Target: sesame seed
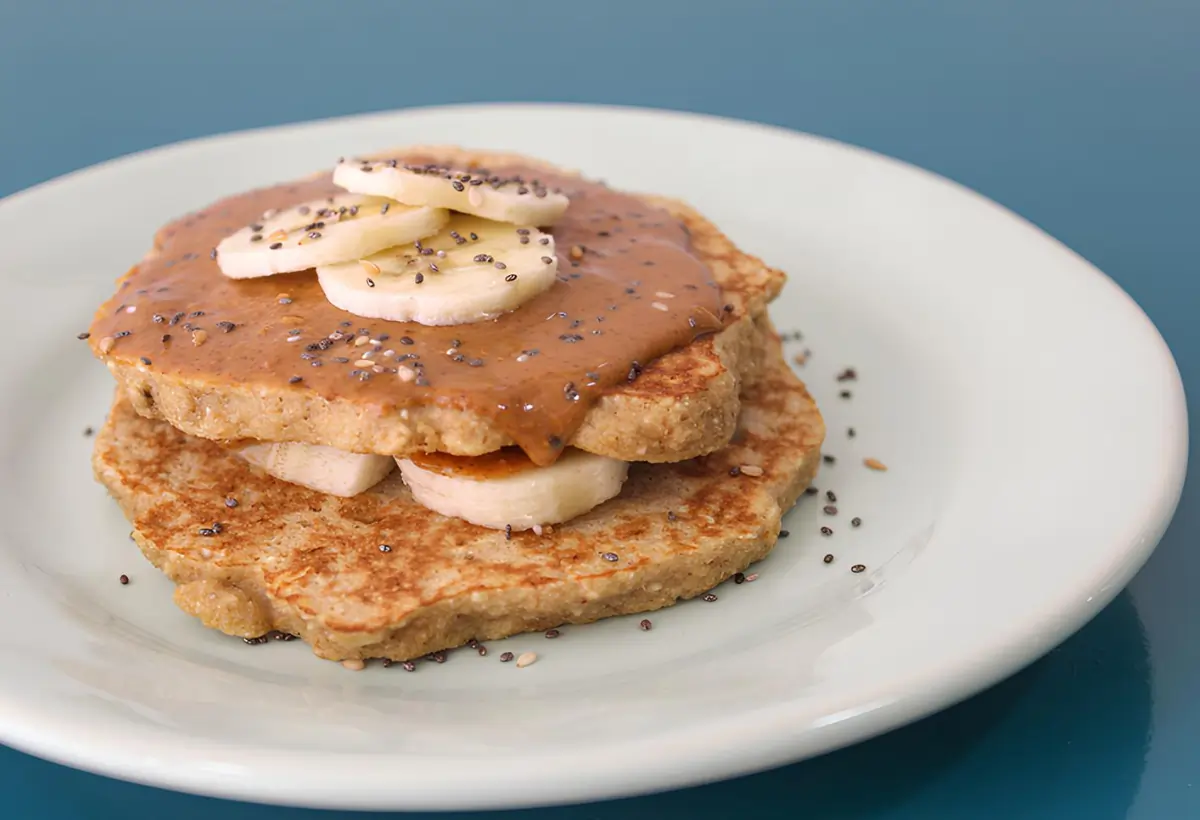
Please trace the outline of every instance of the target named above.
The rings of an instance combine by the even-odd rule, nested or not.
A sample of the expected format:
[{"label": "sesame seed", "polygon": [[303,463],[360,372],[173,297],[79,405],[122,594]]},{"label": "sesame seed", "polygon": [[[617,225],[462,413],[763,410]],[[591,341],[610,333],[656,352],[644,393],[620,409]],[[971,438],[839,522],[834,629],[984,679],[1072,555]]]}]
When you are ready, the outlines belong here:
[{"label": "sesame seed", "polygon": [[91,337],[89,332],[82,332],[77,335],[76,339],[81,340],[86,340]]},{"label": "sesame seed", "polygon": [[370,344],[370,339],[368,335],[360,335],[355,338],[353,343],[355,347],[361,347]]},{"label": "sesame seed", "polygon": [[511,652],[505,652],[501,654],[499,659],[503,663],[511,662],[514,658],[514,654]]},{"label": "sesame seed", "polygon": [[704,595],[702,600],[706,602],[714,602],[718,600],[718,596],[714,593],[711,592]]},{"label": "sesame seed", "polygon": [[650,631],[653,626],[652,622],[648,619],[642,619],[639,623],[639,628],[643,631]]},{"label": "sesame seed", "polygon": [[302,377],[296,375],[289,378],[289,384],[296,384],[302,381]]},{"label": "sesame seed", "polygon": [[669,310],[668,306],[661,302],[656,301],[651,303],[651,307],[657,310],[665,312]]},{"label": "sesame seed", "polygon": [[825,536],[830,536],[833,534],[833,530],[827,526],[822,526],[820,529],[821,534]]},{"label": "sesame seed", "polygon": [[107,354],[115,347],[115,339],[111,336],[106,336],[101,339],[98,346],[102,354]]},{"label": "sesame seed", "polygon": [[227,497],[224,501],[225,506],[228,508],[235,508],[239,506],[238,500],[232,497]]},{"label": "sesame seed", "polygon": [[548,245],[550,241],[548,237],[543,237],[538,240],[538,243],[542,245]]},{"label": "sesame seed", "polygon": [[675,298],[675,294],[667,292],[661,291],[657,291],[655,294],[656,297],[666,299],[671,299]]},{"label": "sesame seed", "polygon": [[547,639],[554,639],[560,636],[561,632],[557,629],[549,629],[544,634]]},{"label": "sesame seed", "polygon": [[388,553],[392,551],[392,547],[387,544],[380,544],[378,548],[380,552],[384,553]]},{"label": "sesame seed", "polygon": [[85,427],[83,433],[85,437],[91,437],[94,433],[94,428],[89,426]]},{"label": "sesame seed", "polygon": [[823,563],[827,564],[831,564],[834,560],[834,554],[826,554],[823,558]]},{"label": "sesame seed", "polygon": [[851,573],[862,573],[866,569],[865,565],[861,564],[856,564],[851,567]]},{"label": "sesame seed", "polygon": [[764,473],[763,468],[756,465],[741,465],[740,470],[741,474],[753,477],[761,477]]},{"label": "sesame seed", "polygon": [[793,356],[793,361],[796,365],[801,366],[805,365],[808,357],[806,353],[798,353]]},{"label": "sesame seed", "polygon": [[478,645],[475,649],[480,656],[486,656],[488,653],[487,647],[483,645]]},{"label": "sesame seed", "polygon": [[344,668],[350,671],[362,671],[365,667],[365,662],[360,659],[349,659],[341,661],[341,664]]},{"label": "sesame seed", "polygon": [[381,268],[376,264],[368,260],[359,260],[360,266],[368,273],[372,275],[377,275],[381,272]]},{"label": "sesame seed", "polygon": [[758,579],[759,575],[757,573],[753,573],[745,576],[745,583],[753,583]]},{"label": "sesame seed", "polygon": [[580,260],[584,254],[584,248],[578,244],[570,248],[569,255],[572,260]]},{"label": "sesame seed", "polygon": [[855,428],[851,427],[847,429],[847,438],[853,438],[856,436],[856,432]]},{"label": "sesame seed", "polygon": [[604,552],[601,557],[608,562],[615,562],[619,560],[619,556],[615,553],[611,552]]},{"label": "sesame seed", "polygon": [[152,361],[148,358],[143,356],[144,357],[140,357],[140,361],[145,365],[148,366],[152,365]]},{"label": "sesame seed", "polygon": [[826,454],[822,456],[824,463],[828,464],[832,464],[836,463],[836,459],[833,455]]},{"label": "sesame seed", "polygon": [[129,576],[125,574],[121,574],[119,577],[119,581],[121,585],[128,585],[130,581]]},{"label": "sesame seed", "polygon": [[401,664],[403,669],[407,672],[415,672],[416,666],[413,662],[409,661],[405,661]]},{"label": "sesame seed", "polygon": [[778,535],[779,538],[784,539],[788,538],[791,532],[785,529],[781,529]]},{"label": "sesame seed", "polygon": [[419,284],[423,283],[424,279],[424,275],[419,272],[415,274],[414,279],[415,284]]},{"label": "sesame seed", "polygon": [[732,477],[739,476],[741,472],[741,468],[738,466],[734,466],[729,469],[728,474]]},{"label": "sesame seed", "polygon": [[375,286],[375,282],[370,278],[366,278],[366,283],[369,288],[374,288]]},{"label": "sesame seed", "polygon": [[193,345],[198,347],[204,344],[208,338],[208,334],[203,330],[193,330],[191,336]]},{"label": "sesame seed", "polygon": [[505,263],[498,261],[494,263],[494,267],[499,270],[503,270],[507,267]]},{"label": "sesame seed", "polygon": [[512,524],[506,524],[505,529],[505,541],[511,541],[512,535]]},{"label": "sesame seed", "polygon": [[862,522],[861,518],[857,517],[851,519],[851,525],[856,528],[861,526]]},{"label": "sesame seed", "polygon": [[865,466],[872,470],[881,471],[887,471],[888,467],[882,462],[874,458],[866,458],[863,462]]},{"label": "sesame seed", "polygon": [[836,506],[831,505],[827,505],[823,508],[823,512],[827,515],[836,515],[838,511]]},{"label": "sesame seed", "polygon": [[524,668],[536,662],[538,655],[532,652],[526,652],[519,656],[516,661],[516,666],[519,668]]},{"label": "sesame seed", "polygon": [[227,333],[231,332],[237,327],[236,324],[230,321],[221,321],[216,323],[216,326],[224,332]]},{"label": "sesame seed", "polygon": [[283,246],[281,242],[275,242],[269,245],[269,249],[274,250],[279,249]]},{"label": "sesame seed", "polygon": [[745,583],[745,577],[744,573],[738,572],[733,576],[733,580],[735,584],[739,585]]},{"label": "sesame seed", "polygon": [[818,493],[818,489],[810,486],[805,489],[805,495],[814,495]]},{"label": "sesame seed", "polygon": [[505,282],[513,282],[518,278],[517,274],[509,274],[505,276]]},{"label": "sesame seed", "polygon": [[837,375],[837,382],[852,381],[857,380],[857,371],[853,368],[847,368]]}]

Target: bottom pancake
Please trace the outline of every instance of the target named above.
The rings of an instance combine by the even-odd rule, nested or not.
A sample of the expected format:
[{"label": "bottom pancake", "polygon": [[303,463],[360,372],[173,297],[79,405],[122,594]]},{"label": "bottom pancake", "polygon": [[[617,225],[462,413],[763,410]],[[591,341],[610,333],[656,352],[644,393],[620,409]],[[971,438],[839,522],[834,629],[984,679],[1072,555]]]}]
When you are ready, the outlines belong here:
[{"label": "bottom pancake", "polygon": [[176,603],[208,626],[237,637],[256,637],[273,630],[296,634],[325,659],[409,659],[466,643],[661,608],[701,594],[766,555],[776,543],[781,517],[815,476],[825,427],[815,405],[772,341],[762,377],[744,396],[738,434],[726,449],[708,456],[673,464],[634,464],[621,494],[579,518],[544,531],[506,534],[442,516],[416,504],[397,474],[353,499],[329,496],[266,476],[213,442],[184,435],[166,423],[139,417],[125,400],[118,400],[96,441],[93,468],[133,524],[133,538],[150,561],[177,584]]}]

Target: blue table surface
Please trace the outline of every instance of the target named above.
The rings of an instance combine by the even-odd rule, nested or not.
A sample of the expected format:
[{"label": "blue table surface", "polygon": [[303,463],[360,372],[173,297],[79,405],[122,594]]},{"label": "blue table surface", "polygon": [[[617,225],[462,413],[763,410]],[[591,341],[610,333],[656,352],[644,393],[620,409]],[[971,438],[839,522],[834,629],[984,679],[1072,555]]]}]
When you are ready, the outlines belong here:
[{"label": "blue table surface", "polygon": [[[1188,0],[1019,0],[1007,2],[810,2],[647,0],[411,3],[250,0],[0,1],[0,157],[0,196],[113,156],[199,135],[334,115],[446,102],[516,100],[603,102],[695,110],[773,123],[848,141],[925,166],[979,190],[1042,226],[1115,278],[1147,311],[1170,343],[1188,387],[1200,386],[1200,277],[1196,276],[1200,178],[1200,5]],[[653,797],[520,813],[536,819],[719,816],[867,818],[1200,818],[1200,602],[1200,493],[1193,477],[1172,526],[1151,562],[1109,608],[1052,654],[992,690],[935,717],[841,752],[752,777]],[[317,813],[215,801],[126,784],[56,766],[0,746],[0,816],[17,818],[204,817],[274,820]]]}]

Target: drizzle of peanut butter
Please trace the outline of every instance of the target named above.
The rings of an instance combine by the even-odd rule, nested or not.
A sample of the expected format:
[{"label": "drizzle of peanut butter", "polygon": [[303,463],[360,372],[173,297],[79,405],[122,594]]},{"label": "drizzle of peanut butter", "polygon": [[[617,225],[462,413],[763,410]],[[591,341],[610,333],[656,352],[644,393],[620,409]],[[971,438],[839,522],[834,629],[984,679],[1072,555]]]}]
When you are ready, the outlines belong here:
[{"label": "drizzle of peanut butter", "polygon": [[[597,399],[634,376],[647,362],[720,327],[721,295],[708,267],[692,250],[686,227],[670,214],[635,197],[574,177],[507,167],[503,175],[523,175],[566,193],[571,203],[565,216],[552,228],[559,262],[559,282],[517,310],[490,321],[445,328],[359,318],[327,303],[313,271],[236,281],[223,276],[210,253],[222,238],[272,211],[339,194],[328,175],[233,196],[164,227],[155,238],[158,254],[127,272],[118,291],[98,312],[90,329],[92,340],[115,338],[110,356],[135,361],[144,357],[160,372],[268,388],[308,391],[329,400],[346,398],[370,404],[382,415],[420,404],[471,410],[493,421],[539,466],[554,462]],[[424,379],[407,381],[395,375],[395,367],[422,362]],[[383,373],[356,364],[368,350]],[[205,337],[203,345],[192,342],[197,332]],[[355,343],[361,335],[379,343]]]}]

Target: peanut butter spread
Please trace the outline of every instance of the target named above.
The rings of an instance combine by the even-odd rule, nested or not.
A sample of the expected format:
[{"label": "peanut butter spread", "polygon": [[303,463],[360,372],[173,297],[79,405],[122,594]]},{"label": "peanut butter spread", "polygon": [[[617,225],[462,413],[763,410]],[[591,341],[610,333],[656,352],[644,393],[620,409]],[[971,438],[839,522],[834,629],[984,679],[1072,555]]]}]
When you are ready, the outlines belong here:
[{"label": "peanut butter spread", "polygon": [[207,378],[219,391],[221,383],[306,390],[327,399],[346,397],[375,404],[384,414],[423,404],[466,408],[492,419],[540,466],[554,462],[594,402],[609,388],[637,377],[645,363],[722,326],[722,298],[710,270],[692,250],[686,226],[665,212],[629,195],[571,176],[508,167],[495,173],[528,177],[531,187],[559,189],[571,199],[567,213],[552,229],[558,256],[558,281],[548,290],[515,311],[490,321],[446,327],[361,319],[328,303],[312,271],[238,281],[223,276],[213,258],[219,240],[271,212],[340,193],[328,175],[233,196],[164,227],[155,238],[157,252],[125,274],[115,295],[97,311],[90,329],[90,342],[96,354],[172,374]]}]

